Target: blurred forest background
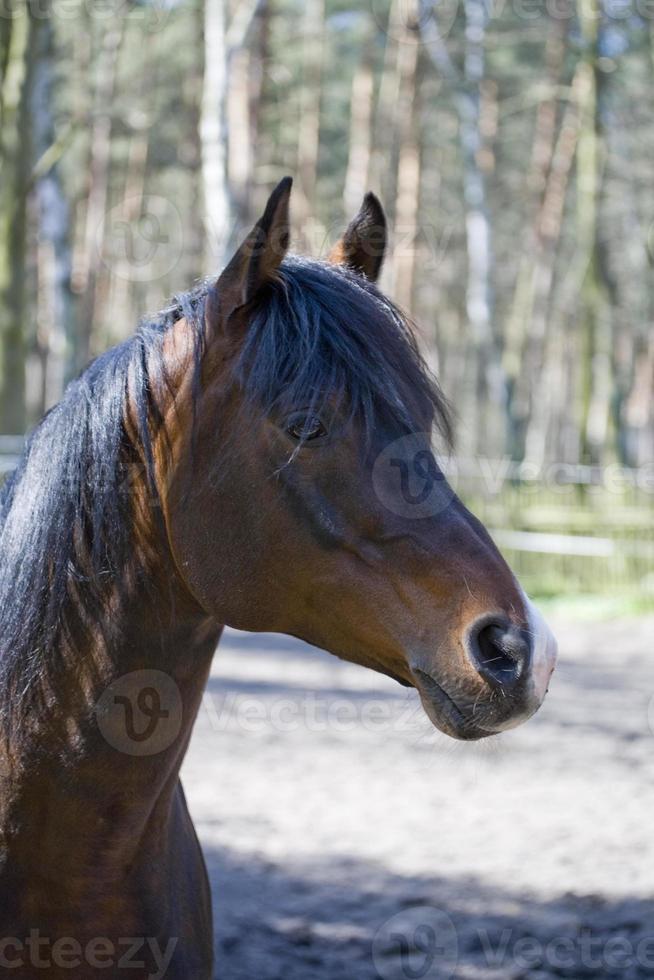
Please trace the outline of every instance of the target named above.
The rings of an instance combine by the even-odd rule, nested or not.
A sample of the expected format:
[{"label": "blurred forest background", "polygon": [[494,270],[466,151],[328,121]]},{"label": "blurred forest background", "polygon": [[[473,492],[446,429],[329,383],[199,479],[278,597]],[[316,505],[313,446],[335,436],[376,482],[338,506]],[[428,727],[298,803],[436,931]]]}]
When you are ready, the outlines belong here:
[{"label": "blurred forest background", "polygon": [[369,188],[378,192],[389,214],[393,242],[382,285],[416,320],[426,352],[457,412],[456,484],[492,528],[527,583],[541,592],[635,589],[639,597],[654,595],[654,0],[158,0],[0,0],[0,431],[16,438],[59,398],[66,382],[96,354],[133,331],[139,318],[203,275],[217,273],[241,231],[257,217],[272,185],[286,173],[295,176],[293,213],[296,250],[324,255]]}]

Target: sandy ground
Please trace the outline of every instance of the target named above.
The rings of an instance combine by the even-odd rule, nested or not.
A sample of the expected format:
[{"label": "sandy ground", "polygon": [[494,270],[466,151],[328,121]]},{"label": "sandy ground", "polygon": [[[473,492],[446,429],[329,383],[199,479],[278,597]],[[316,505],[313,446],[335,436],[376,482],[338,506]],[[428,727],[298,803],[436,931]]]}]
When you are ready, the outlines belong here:
[{"label": "sandy ground", "polygon": [[554,623],[562,656],[547,702],[537,717],[517,731],[474,745],[457,744],[431,729],[413,693],[380,676],[283,637],[226,633],[217,652],[209,687],[182,776],[209,867],[215,907],[217,976],[221,980],[448,980],[501,980],[599,977],[654,978],[654,618],[596,624]]}]

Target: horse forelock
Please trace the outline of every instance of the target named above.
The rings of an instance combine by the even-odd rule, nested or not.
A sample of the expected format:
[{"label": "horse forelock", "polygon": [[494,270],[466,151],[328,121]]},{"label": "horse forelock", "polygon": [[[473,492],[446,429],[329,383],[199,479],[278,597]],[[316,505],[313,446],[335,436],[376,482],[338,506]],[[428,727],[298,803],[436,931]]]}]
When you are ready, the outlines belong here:
[{"label": "horse forelock", "polygon": [[277,279],[269,284],[252,316],[234,371],[249,404],[266,414],[285,409],[318,407],[321,398],[347,403],[351,415],[361,418],[369,434],[379,412],[390,416],[407,431],[413,431],[427,412],[448,444],[452,441],[449,405],[419,352],[413,327],[408,318],[368,280],[346,268],[291,256],[281,265]]}]

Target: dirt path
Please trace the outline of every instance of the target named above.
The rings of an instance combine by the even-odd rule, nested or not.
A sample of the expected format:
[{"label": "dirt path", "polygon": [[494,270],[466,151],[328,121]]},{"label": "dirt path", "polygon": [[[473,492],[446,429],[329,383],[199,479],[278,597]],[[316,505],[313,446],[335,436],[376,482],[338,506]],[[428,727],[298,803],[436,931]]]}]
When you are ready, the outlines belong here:
[{"label": "dirt path", "polygon": [[556,977],[654,977],[654,618],[595,625],[555,623],[562,658],[546,704],[535,720],[516,732],[473,746],[453,742],[433,731],[416,702],[416,695],[383,678],[285,638],[229,633],[222,641],[182,778],[208,861],[214,896],[217,943],[217,977],[221,980],[448,980],[543,980]]}]

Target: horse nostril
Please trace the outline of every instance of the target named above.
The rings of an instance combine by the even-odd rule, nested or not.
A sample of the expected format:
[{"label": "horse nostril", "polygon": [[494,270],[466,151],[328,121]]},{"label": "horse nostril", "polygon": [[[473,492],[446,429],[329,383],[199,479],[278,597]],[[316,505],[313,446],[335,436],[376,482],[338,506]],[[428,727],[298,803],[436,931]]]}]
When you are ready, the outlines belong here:
[{"label": "horse nostril", "polygon": [[472,634],[469,646],[472,662],[479,673],[491,686],[507,688],[515,685],[528,667],[530,656],[530,646],[528,635],[515,627],[492,623],[483,626]]}]

